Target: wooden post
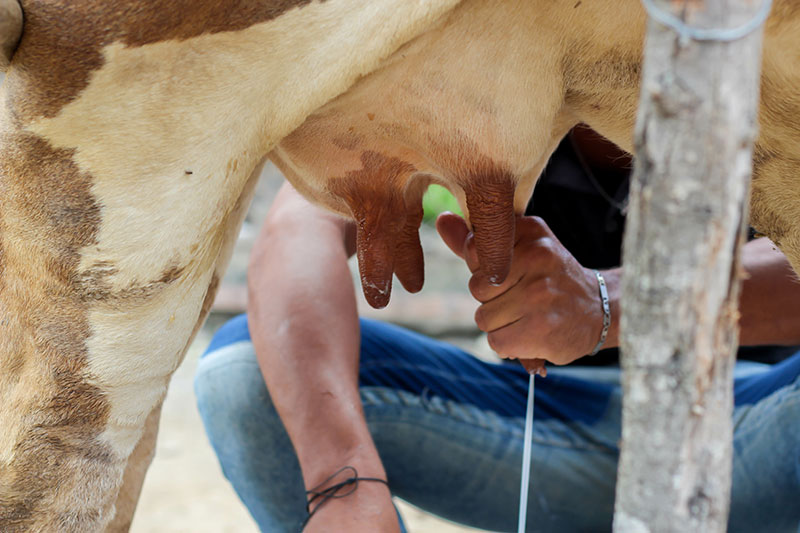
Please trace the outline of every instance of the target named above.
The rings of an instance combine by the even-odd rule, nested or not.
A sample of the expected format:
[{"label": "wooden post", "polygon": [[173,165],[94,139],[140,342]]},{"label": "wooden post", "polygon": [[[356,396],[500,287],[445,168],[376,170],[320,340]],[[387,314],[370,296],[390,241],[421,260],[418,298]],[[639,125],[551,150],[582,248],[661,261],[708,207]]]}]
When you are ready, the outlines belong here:
[{"label": "wooden post", "polygon": [[[740,274],[738,255],[745,225],[760,76],[761,28],[731,42],[701,41],[679,37],[677,30],[650,19],[645,50],[640,108],[636,131],[637,156],[624,248],[622,333],[624,402],[622,440],[614,524],[615,533],[695,532],[710,533],[726,531],[730,492],[732,429],[732,371],[738,334],[736,323]],[[655,0],[655,8],[681,17],[689,26],[703,28],[729,28],[745,24],[756,16],[761,0]]]}]

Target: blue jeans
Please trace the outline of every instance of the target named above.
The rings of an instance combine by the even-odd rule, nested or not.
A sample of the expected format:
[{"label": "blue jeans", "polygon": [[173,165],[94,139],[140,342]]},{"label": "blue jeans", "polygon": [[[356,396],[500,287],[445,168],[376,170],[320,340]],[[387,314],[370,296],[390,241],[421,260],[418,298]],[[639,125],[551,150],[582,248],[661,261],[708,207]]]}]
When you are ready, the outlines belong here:
[{"label": "blue jeans", "polygon": [[[385,323],[361,320],[360,391],[368,424],[382,459],[393,494],[438,516],[467,525],[494,531],[516,531],[528,374],[516,364],[491,364],[478,359],[452,346]],[[551,367],[547,379],[537,378],[528,530],[552,532],[611,531],[621,414],[621,392],[618,368]],[[305,495],[299,466],[290,441],[273,406],[258,368],[245,317],[241,316],[221,327],[199,365],[195,383],[199,408],[210,439],[226,475],[263,532],[296,532],[305,516]],[[800,508],[800,353],[775,366],[744,363],[737,365],[733,480],[730,531],[798,532]]]}]

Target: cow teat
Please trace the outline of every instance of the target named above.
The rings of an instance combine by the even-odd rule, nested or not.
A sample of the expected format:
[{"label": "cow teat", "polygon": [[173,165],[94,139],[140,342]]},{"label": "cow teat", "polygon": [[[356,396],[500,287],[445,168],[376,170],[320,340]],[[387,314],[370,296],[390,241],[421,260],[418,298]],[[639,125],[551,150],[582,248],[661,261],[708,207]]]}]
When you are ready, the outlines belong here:
[{"label": "cow teat", "polygon": [[17,0],[0,0],[0,72],[5,71],[9,64],[21,36],[23,27],[23,14],[21,6]]},{"label": "cow teat", "polygon": [[[372,151],[366,151],[361,154],[362,168],[329,183],[329,191],[346,204],[357,224],[357,254],[363,291],[367,302],[377,309],[388,305],[394,274],[409,292],[418,292],[424,283],[424,261],[419,236],[419,228],[423,217],[422,196],[431,180],[418,174],[413,164]],[[476,179],[457,180],[457,185],[449,184],[458,191],[473,229],[481,272],[491,283],[500,284],[505,280],[510,270],[514,243],[514,200],[517,182],[509,173],[486,172]]]},{"label": "cow teat", "polygon": [[404,192],[404,213],[402,217],[402,225],[397,236],[395,252],[394,271],[398,279],[406,290],[412,293],[416,293],[422,289],[424,282],[424,259],[419,234],[419,229],[424,215],[422,203],[422,197],[428,184],[418,181],[409,185]]},{"label": "cow teat", "polygon": [[413,293],[421,290],[424,280],[424,263],[418,231],[423,215],[421,202],[422,190],[417,187],[406,187],[408,179],[416,170],[412,164],[372,151],[365,151],[361,156],[362,169],[350,172],[343,178],[333,180],[330,185],[330,192],[345,202],[357,224],[357,254],[363,291],[368,304],[376,308],[383,308],[389,303],[393,274],[397,276],[405,288]]}]

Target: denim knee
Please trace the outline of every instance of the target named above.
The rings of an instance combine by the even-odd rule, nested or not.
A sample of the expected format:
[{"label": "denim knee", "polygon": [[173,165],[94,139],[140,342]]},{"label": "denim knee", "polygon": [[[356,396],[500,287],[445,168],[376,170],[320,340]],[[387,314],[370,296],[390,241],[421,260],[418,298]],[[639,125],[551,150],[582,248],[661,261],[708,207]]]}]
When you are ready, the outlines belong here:
[{"label": "denim knee", "polygon": [[290,440],[272,403],[260,371],[252,345],[249,341],[240,341],[211,351],[200,360],[195,380],[195,389],[199,410],[209,439],[216,453],[222,470],[262,531],[280,532],[297,531],[305,513],[305,493],[299,466]]},{"label": "denim knee", "polygon": [[270,427],[281,422],[277,416],[269,416],[274,409],[259,368],[251,342],[240,342],[209,353],[200,360],[195,378],[194,385],[198,408],[209,439],[219,458],[224,470],[228,469],[244,460],[240,455],[247,443],[256,440],[263,441],[270,432]]}]

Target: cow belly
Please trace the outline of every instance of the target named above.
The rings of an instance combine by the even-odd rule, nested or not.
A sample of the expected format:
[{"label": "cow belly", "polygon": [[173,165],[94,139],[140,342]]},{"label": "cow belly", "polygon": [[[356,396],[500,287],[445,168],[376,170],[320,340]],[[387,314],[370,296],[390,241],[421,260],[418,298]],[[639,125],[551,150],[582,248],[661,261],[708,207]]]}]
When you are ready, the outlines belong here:
[{"label": "cow belly", "polygon": [[408,290],[419,290],[422,280],[422,256],[417,234],[421,214],[421,196],[429,182],[445,185],[456,195],[473,228],[482,273],[493,283],[501,283],[509,271],[514,237],[514,214],[524,211],[535,180],[559,138],[575,123],[575,117],[564,112],[561,63],[553,59],[562,49],[562,35],[549,26],[530,31],[526,25],[543,13],[541,4],[510,1],[489,3],[472,1],[459,5],[442,25],[422,35],[387,59],[383,67],[360,80],[347,92],[314,112],[302,125],[279,143],[271,157],[299,191],[314,201],[358,221],[358,263],[366,298],[375,308],[388,304],[393,272]]}]

